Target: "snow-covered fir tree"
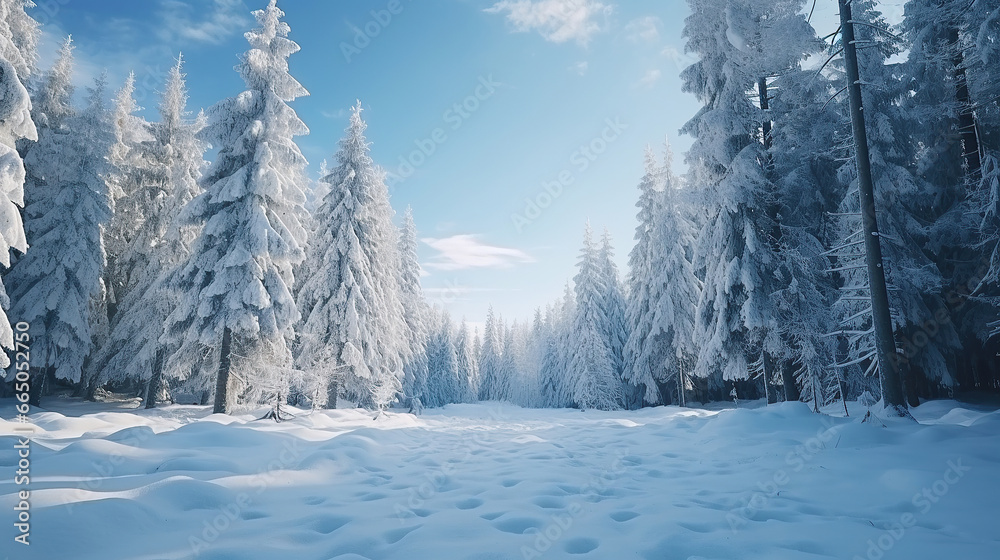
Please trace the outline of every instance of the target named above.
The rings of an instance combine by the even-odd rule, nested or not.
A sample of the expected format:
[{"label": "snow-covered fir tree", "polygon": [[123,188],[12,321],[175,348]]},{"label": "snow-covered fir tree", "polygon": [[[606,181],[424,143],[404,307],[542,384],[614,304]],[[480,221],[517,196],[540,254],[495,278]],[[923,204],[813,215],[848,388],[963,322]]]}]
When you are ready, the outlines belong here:
[{"label": "snow-covered fir tree", "polygon": [[572,398],[575,405],[584,409],[596,408],[603,410],[620,409],[623,405],[622,384],[615,372],[613,352],[606,337],[607,316],[603,303],[605,288],[603,284],[600,250],[594,241],[589,222],[585,229],[583,247],[578,264],[578,272],[574,279],[576,302],[576,312],[573,319],[570,367],[573,379]]},{"label": "snow-covered fir tree", "polygon": [[108,155],[110,171],[105,178],[107,185],[113,216],[104,233],[104,241],[109,260],[105,275],[109,322],[114,320],[117,303],[133,286],[135,270],[142,267],[143,252],[149,244],[138,241],[142,235],[146,209],[144,187],[153,180],[149,146],[153,138],[150,132],[150,124],[136,114],[141,109],[134,99],[135,77],[131,72],[114,99],[112,122],[115,141]]},{"label": "snow-covered fir tree", "polygon": [[478,395],[478,363],[476,353],[474,336],[464,318],[458,329],[455,342],[458,378],[461,385],[460,397],[457,402],[467,403],[476,402]]},{"label": "snow-covered fir tree", "polygon": [[769,297],[783,284],[773,273],[779,262],[775,240],[776,223],[774,213],[775,186],[767,170],[769,159],[766,148],[769,117],[750,95],[767,79],[797,67],[815,38],[796,0],[767,1],[701,0],[692,3],[693,14],[685,21],[684,35],[688,38],[687,49],[700,59],[682,72],[684,90],[695,95],[705,106],[682,130],[696,138],[687,158],[690,168],[690,184],[703,190],[703,199],[710,212],[699,234],[695,252],[695,267],[705,280],[698,306],[695,329],[700,348],[694,374],[727,382],[748,378],[750,365],[766,353],[774,353],[781,347],[777,313]]},{"label": "snow-covered fir tree", "polygon": [[[288,36],[290,27],[281,20],[283,13],[272,0],[265,9],[253,12],[260,27],[245,34],[250,46],[237,68],[248,90],[213,107],[203,136],[221,149],[202,181],[205,190],[184,208],[185,223],[204,225],[190,255],[170,283],[183,295],[167,320],[167,343],[177,343],[180,349],[172,354],[169,369],[191,370],[205,354],[204,348],[219,348],[219,365],[216,380],[215,412],[229,412],[236,392],[251,402],[266,398],[278,403],[287,390],[290,355],[286,344],[300,315],[288,289],[293,282],[292,268],[303,259],[304,228],[302,224],[306,162],[293,138],[309,131],[287,103],[309,93],[288,72],[288,57],[300,49]],[[235,368],[244,382],[241,388],[230,382],[230,368]],[[202,385],[211,378],[201,375]]]},{"label": "snow-covered fir tree", "polygon": [[[150,383],[146,395],[146,406],[153,406],[163,386],[164,360],[172,350],[160,341],[165,321],[174,305],[176,293],[165,288],[166,277],[188,257],[197,233],[197,227],[183,225],[180,221],[181,210],[200,192],[198,183],[205,165],[203,156],[208,144],[197,137],[206,124],[203,115],[192,118],[186,110],[187,94],[181,58],[176,63],[170,70],[159,107],[160,121],[148,125],[148,138],[132,149],[142,150],[144,159],[142,181],[133,183],[116,205],[116,219],[126,210],[135,212],[132,217],[123,217],[116,223],[121,230],[111,238],[122,244],[118,264],[124,276],[119,277],[117,311],[111,318],[111,331],[107,342],[99,351],[94,361],[99,368],[98,382],[131,380]],[[124,224],[142,218],[126,228]]]},{"label": "snow-covered fir tree", "polygon": [[58,59],[44,77],[38,91],[34,119],[38,126],[38,141],[28,144],[24,162],[26,169],[24,226],[30,250],[18,259],[5,278],[12,301],[11,316],[31,324],[33,377],[32,400],[37,403],[47,381],[57,378],[79,383],[85,359],[90,355],[94,301],[103,295],[102,275],[105,259],[100,229],[111,218],[106,188],[102,176],[105,171],[105,156],[111,144],[109,114],[105,103],[106,83],[103,75],[88,92],[86,108],[78,113],[72,107],[72,45],[68,39],[61,48]]},{"label": "snow-covered fir tree", "polygon": [[623,382],[622,393],[623,403],[627,408],[636,409],[641,407],[643,398],[641,392],[635,386],[625,382],[624,375],[625,364],[624,349],[628,338],[627,309],[624,285],[614,260],[614,250],[610,233],[605,227],[600,243],[598,254],[602,293],[601,302],[606,317],[605,336],[611,354],[612,364],[616,377]]},{"label": "snow-covered fir tree", "polygon": [[478,358],[479,368],[478,366],[480,382],[478,399],[483,401],[498,400],[502,398],[501,364],[502,338],[503,327],[496,316],[491,305],[488,311],[484,328],[483,338]]},{"label": "snow-covered fir tree", "polygon": [[[943,281],[940,270],[926,251],[929,240],[930,207],[933,203],[934,187],[924,178],[914,175],[910,165],[914,158],[914,146],[906,139],[906,117],[895,99],[901,97],[903,88],[892,65],[886,61],[901,48],[893,38],[879,31],[887,26],[872,0],[857,0],[852,4],[854,20],[867,24],[857,26],[856,33],[859,40],[870,42],[871,47],[858,51],[860,70],[865,82],[872,85],[864,88],[864,110],[867,127],[882,250],[886,261],[887,280],[891,288],[889,294],[897,343],[902,349],[901,374],[913,405],[915,376],[922,375],[932,382],[953,386],[954,356],[960,345],[953,323],[941,324],[935,336],[918,345],[911,343],[923,323],[933,318],[935,310],[943,307],[941,296]],[[851,185],[841,205],[840,239],[847,241],[859,230],[859,219],[849,214],[859,212],[860,200],[856,184],[856,171],[852,162],[840,168],[841,180]],[[839,316],[852,331],[865,331],[870,325],[870,316],[861,312],[867,302],[860,302],[845,292],[836,305]],[[867,272],[862,267],[843,271],[844,283],[848,285],[867,285]],[[863,248],[859,243],[842,248],[838,263],[847,266],[854,264]]]},{"label": "snow-covered fir tree", "polygon": [[626,347],[627,368],[625,374],[631,384],[644,388],[645,401],[652,404],[664,402],[658,386],[671,380],[681,387],[677,396],[680,405],[684,400],[685,377],[693,366],[697,351],[693,335],[696,303],[699,297],[701,284],[694,271],[688,255],[694,240],[694,228],[682,206],[682,194],[679,190],[679,181],[672,171],[672,155],[668,147],[663,167],[658,164],[651,150],[646,152],[646,172],[639,186],[640,192],[636,244],[630,254],[629,299],[628,305],[629,337]]},{"label": "snow-covered fir tree", "polygon": [[417,252],[417,232],[411,207],[407,207],[403,217],[403,223],[399,235],[399,252],[400,272],[399,281],[400,295],[404,316],[409,356],[404,365],[403,393],[405,397],[422,399],[427,382],[428,368],[427,348],[428,328],[426,324],[429,309],[423,294],[420,282],[420,268]]},{"label": "snow-covered fir tree", "polygon": [[[0,0],[0,175],[0,267],[4,271],[11,266],[11,248],[23,254],[28,248],[19,207],[24,207],[24,193],[25,171],[23,162],[16,148],[19,142],[37,140],[37,132],[31,116],[31,101],[26,86],[34,71],[37,38],[39,34],[37,22],[25,13],[26,0]],[[5,350],[14,349],[14,336],[7,313],[10,303],[4,283],[0,280],[0,346]],[[11,363],[5,351],[0,351],[0,370]]]},{"label": "snow-covered fir tree", "polygon": [[341,387],[348,397],[363,405],[384,408],[402,387],[404,363],[409,357],[407,326],[400,294],[398,240],[383,174],[374,166],[364,132],[360,103],[351,110],[350,122],[335,159],[336,165],[324,180],[331,188],[315,217],[320,226],[311,245],[307,275],[303,282],[299,298],[303,311],[299,360],[302,369],[319,371],[328,381],[328,406],[334,406]]},{"label": "snow-covered fir tree", "polygon": [[452,323],[449,315],[442,310],[434,310],[427,348],[428,374],[424,404],[430,407],[438,407],[462,401],[465,390],[464,384],[460,378],[459,364]]},{"label": "snow-covered fir tree", "polygon": [[774,122],[770,155],[773,164],[771,173],[777,185],[776,206],[778,221],[779,273],[787,284],[772,295],[777,308],[782,345],[766,373],[770,381],[780,380],[786,400],[803,399],[818,408],[833,395],[827,389],[831,380],[838,378],[838,372],[829,367],[835,360],[833,348],[838,338],[830,335],[838,328],[831,309],[837,277],[827,272],[834,264],[827,249],[841,245],[831,225],[830,213],[836,212],[845,192],[844,184],[836,178],[837,169],[849,155],[850,124],[846,114],[830,98],[837,88],[827,73],[818,73],[814,68],[787,71],[774,81],[770,110]]}]

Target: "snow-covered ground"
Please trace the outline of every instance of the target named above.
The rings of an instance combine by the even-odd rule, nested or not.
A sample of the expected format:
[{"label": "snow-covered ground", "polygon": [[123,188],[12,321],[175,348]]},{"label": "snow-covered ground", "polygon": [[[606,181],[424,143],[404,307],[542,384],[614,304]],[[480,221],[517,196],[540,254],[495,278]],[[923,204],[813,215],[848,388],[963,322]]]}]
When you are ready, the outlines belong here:
[{"label": "snow-covered ground", "polygon": [[[211,415],[206,407],[170,406],[151,411],[133,410],[99,411],[109,405],[49,400],[52,411],[31,415],[36,429],[31,450],[31,546],[14,544],[15,466],[13,423],[0,420],[0,516],[6,557],[41,559],[320,559],[493,560],[531,558],[668,559],[933,558],[1000,559],[997,513],[1000,502],[1000,412],[949,401],[929,402],[914,411],[921,424],[890,422],[886,427],[810,413],[806,405],[793,403],[736,410],[661,408],[630,412],[522,409],[504,405],[452,405],[417,417],[395,412],[376,420],[363,411],[303,412],[285,423]],[[13,403],[4,401],[0,415],[12,418]]]}]

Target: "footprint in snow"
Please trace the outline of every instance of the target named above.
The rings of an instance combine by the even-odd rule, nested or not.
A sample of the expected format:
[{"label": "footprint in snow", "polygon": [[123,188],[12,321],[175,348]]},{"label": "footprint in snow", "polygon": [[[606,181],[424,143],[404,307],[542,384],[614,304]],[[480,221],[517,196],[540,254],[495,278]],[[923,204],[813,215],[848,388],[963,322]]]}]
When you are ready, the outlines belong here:
[{"label": "footprint in snow", "polygon": [[640,515],[634,512],[628,511],[618,511],[610,514],[611,519],[617,522],[626,522],[630,520],[634,519]]},{"label": "footprint in snow", "polygon": [[595,539],[591,538],[580,537],[567,540],[564,546],[565,551],[570,554],[585,554],[598,548],[600,542]]},{"label": "footprint in snow", "polygon": [[461,510],[465,510],[474,509],[483,505],[484,501],[478,498],[467,498],[456,503],[456,507]]}]

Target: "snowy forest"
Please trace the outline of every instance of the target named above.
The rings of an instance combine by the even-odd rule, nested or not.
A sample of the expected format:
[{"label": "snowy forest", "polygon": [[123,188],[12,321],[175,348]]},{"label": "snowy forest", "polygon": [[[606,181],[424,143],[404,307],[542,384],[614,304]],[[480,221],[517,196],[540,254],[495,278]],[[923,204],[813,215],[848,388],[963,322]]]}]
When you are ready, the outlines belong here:
[{"label": "snowy forest", "polygon": [[618,270],[611,234],[581,217],[581,250],[562,297],[529,317],[504,317],[491,309],[482,332],[429,302],[422,290],[415,214],[392,206],[385,170],[371,156],[362,101],[349,110],[349,124],[318,179],[311,177],[296,139],[310,132],[293,107],[309,91],[289,73],[288,60],[300,49],[275,0],[259,11],[237,68],[246,88],[202,111],[188,106],[183,57],[178,55],[162,88],[157,122],[139,116],[134,75],[120,85],[98,77],[80,105],[74,101],[74,41],[67,36],[50,68],[37,68],[39,28],[28,0],[0,0],[0,242],[2,270],[0,360],[8,373],[2,396],[14,395],[16,332],[31,326],[30,400],[35,406],[59,391],[94,400],[104,391],[141,396],[147,409],[160,403],[207,404],[224,413],[265,404],[279,420],[283,405],[336,409],[340,400],[378,412],[393,406],[413,411],[456,403],[503,401],[525,407],[611,410],[736,400],[805,401],[815,410],[836,403],[865,399],[902,415],[925,400],[973,390],[1000,391],[997,338],[1000,328],[1000,7],[995,0],[908,0],[902,25],[888,26],[874,0],[842,1],[839,32],[820,38],[810,22],[809,6],[798,0],[692,0],[684,28],[687,52],[697,60],[682,72],[684,87],[703,106],[678,133],[694,138],[681,174],[670,145],[650,147],[635,191],[638,227],[628,244],[628,270]]}]

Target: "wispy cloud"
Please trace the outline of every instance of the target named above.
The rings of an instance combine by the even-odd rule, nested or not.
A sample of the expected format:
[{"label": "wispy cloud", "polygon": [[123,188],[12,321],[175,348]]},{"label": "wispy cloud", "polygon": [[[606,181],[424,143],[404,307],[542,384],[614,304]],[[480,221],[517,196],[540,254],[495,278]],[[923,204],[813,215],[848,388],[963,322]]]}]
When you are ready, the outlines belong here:
[{"label": "wispy cloud", "polygon": [[629,41],[639,44],[654,44],[659,42],[660,36],[659,29],[662,24],[660,18],[653,16],[647,16],[631,20],[625,27],[625,33]]},{"label": "wispy cloud", "polygon": [[[211,0],[211,7],[203,6],[208,2],[200,2],[197,7],[183,0],[161,0],[159,14],[163,21],[159,34],[161,39],[167,42],[189,41],[199,43],[217,44],[223,42],[234,34],[247,29],[252,23],[249,10],[242,0]],[[203,18],[197,16],[208,12]]]},{"label": "wispy cloud", "polygon": [[502,0],[484,11],[495,14],[504,14],[508,22],[512,24],[517,32],[536,31],[549,41],[556,43],[574,41],[585,46],[594,34],[602,30],[606,19],[614,10],[613,6],[594,0]]},{"label": "wispy cloud", "polygon": [[509,268],[519,264],[530,263],[536,260],[521,250],[490,245],[479,241],[478,236],[465,234],[442,238],[423,238],[423,242],[438,252],[431,262],[425,263],[427,268],[442,270],[459,270],[477,268]]},{"label": "wispy cloud", "polygon": [[650,88],[657,83],[662,76],[662,72],[658,69],[652,69],[647,71],[645,75],[635,84],[635,87],[642,89]]},{"label": "wispy cloud", "polygon": [[341,108],[337,110],[321,110],[320,112],[323,117],[330,119],[339,120],[343,119],[347,117],[347,113],[346,109]]},{"label": "wispy cloud", "polygon": [[582,76],[586,75],[589,69],[589,61],[580,61],[571,66],[570,70],[579,75]]}]

